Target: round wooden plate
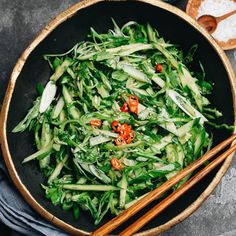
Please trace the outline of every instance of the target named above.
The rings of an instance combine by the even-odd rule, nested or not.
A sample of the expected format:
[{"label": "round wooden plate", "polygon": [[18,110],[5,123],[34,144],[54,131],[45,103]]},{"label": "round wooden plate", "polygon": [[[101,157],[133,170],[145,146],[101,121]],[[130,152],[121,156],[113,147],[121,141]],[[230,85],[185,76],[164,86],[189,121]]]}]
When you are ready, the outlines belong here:
[{"label": "round wooden plate", "polygon": [[[223,51],[211,37],[189,16],[177,8],[158,0],[116,1],[86,0],[76,4],[59,15],[49,23],[23,53],[16,65],[12,73],[4,101],[0,123],[0,135],[1,147],[8,170],[15,185],[29,204],[39,213],[49,221],[73,235],[88,235],[99,226],[95,226],[89,214],[81,212],[78,222],[74,218],[72,212],[65,212],[59,207],[55,206],[45,198],[39,184],[45,181],[36,163],[32,162],[22,165],[22,159],[35,151],[33,135],[26,132],[14,134],[10,131],[24,117],[37,95],[36,86],[39,82],[45,84],[50,76],[50,69],[43,59],[43,54],[64,52],[71,48],[74,44],[85,39],[90,27],[94,27],[98,32],[105,32],[112,27],[111,18],[112,16],[120,26],[128,21],[134,20],[143,24],[148,22],[154,26],[165,39],[177,44],[186,52],[190,49],[193,44],[198,44],[198,49],[195,55],[195,59],[191,66],[192,71],[200,71],[199,60],[204,65],[207,80],[211,80],[214,84],[213,94],[209,98],[213,106],[222,111],[224,115],[219,121],[224,123],[231,124],[235,123],[235,103],[236,85],[234,73],[228,60]],[[146,225],[137,235],[155,235],[164,231],[183,220],[196,210],[215,188],[228,168],[232,159],[232,154],[221,166],[201,181],[192,189],[161,214]],[[215,145],[231,134],[223,130],[212,130]],[[109,215],[101,223],[107,222],[113,216]],[[126,222],[123,228],[130,224],[135,218]],[[139,217],[148,209],[138,214]]]},{"label": "round wooden plate", "polygon": [[[186,9],[186,13],[192,17],[192,18],[196,20],[198,15],[198,11],[201,4],[203,0],[189,0]],[[218,44],[220,45],[223,50],[230,50],[236,48],[236,37],[235,39],[231,39],[226,42],[220,41],[219,41],[216,39],[215,39]],[[235,1],[236,3],[236,0],[234,0]]]}]

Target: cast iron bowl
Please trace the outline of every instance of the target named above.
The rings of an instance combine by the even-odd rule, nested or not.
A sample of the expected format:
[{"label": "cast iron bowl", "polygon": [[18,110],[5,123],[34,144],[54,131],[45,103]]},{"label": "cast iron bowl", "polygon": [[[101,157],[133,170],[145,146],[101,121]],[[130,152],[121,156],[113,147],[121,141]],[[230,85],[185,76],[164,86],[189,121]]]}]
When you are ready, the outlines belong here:
[{"label": "cast iron bowl", "polygon": [[[199,71],[199,60],[203,64],[206,74],[206,79],[214,82],[214,92],[209,98],[213,105],[225,114],[220,121],[229,124],[234,124],[235,104],[235,85],[234,74],[224,53],[204,30],[199,27],[191,18],[181,11],[167,4],[157,0],[123,1],[107,1],[89,0],[78,3],[62,13],[46,26],[43,30],[24,52],[18,61],[12,73],[2,109],[1,124],[1,145],[7,167],[14,183],[29,204],[38,212],[48,220],[72,234],[88,234],[96,228],[89,214],[82,212],[78,221],[74,220],[72,212],[66,212],[46,200],[39,184],[45,181],[36,163],[32,162],[22,165],[21,163],[24,158],[35,151],[33,135],[27,132],[14,134],[10,131],[26,114],[36,96],[36,85],[40,82],[45,84],[50,76],[50,70],[47,63],[42,58],[43,54],[65,52],[78,42],[84,40],[91,25],[100,33],[112,28],[111,17],[115,19],[118,25],[122,25],[128,21],[133,20],[144,24],[151,23],[165,39],[180,45],[185,52],[194,44],[198,44],[198,49],[191,67],[194,71]],[[189,216],[214,189],[229,166],[231,161],[231,155],[218,169],[214,171],[170,207],[143,228],[139,235],[148,235],[160,233]],[[214,144],[218,143],[231,134],[223,130],[211,130],[214,136]],[[101,224],[112,218],[108,215]],[[130,221],[126,222],[123,227],[128,226],[135,217]],[[144,213],[140,211],[139,216]]]}]

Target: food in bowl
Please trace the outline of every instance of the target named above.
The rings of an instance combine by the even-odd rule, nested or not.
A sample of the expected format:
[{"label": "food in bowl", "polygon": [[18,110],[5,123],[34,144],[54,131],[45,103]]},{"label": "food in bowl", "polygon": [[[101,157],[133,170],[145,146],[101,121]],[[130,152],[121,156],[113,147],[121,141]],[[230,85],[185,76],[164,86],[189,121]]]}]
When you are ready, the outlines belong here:
[{"label": "food in bowl", "polygon": [[[195,160],[211,147],[213,137],[206,129],[206,124],[219,128],[233,129],[229,126],[216,124],[215,119],[223,114],[211,107],[209,101],[205,96],[211,93],[214,85],[204,80],[205,76],[203,66],[201,72],[195,73],[188,70],[188,65],[193,59],[193,55],[198,46],[193,46],[187,55],[183,55],[182,51],[175,45],[164,40],[150,24],[142,25],[132,21],[128,22],[121,29],[113,19],[114,28],[106,33],[99,34],[92,27],[88,36],[90,40],[76,44],[71,50],[62,54],[44,56],[53,72],[46,86],[39,84],[37,88],[39,96],[25,118],[14,128],[12,132],[22,132],[28,129],[34,133],[36,147],[38,151],[24,159],[23,163],[34,160],[38,160],[41,169],[47,181],[41,184],[46,196],[53,204],[61,206],[64,210],[73,209],[75,218],[79,217],[80,210],[88,210],[97,225],[107,213],[118,214],[153,189],[158,187],[168,179]],[[186,179],[173,188],[178,188]]]}]

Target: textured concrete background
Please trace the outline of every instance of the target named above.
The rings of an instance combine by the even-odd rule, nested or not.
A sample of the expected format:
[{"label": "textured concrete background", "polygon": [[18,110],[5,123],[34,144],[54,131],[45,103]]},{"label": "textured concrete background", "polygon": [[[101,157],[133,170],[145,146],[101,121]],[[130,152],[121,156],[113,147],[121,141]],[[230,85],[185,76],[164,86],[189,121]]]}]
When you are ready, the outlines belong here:
[{"label": "textured concrete background", "polygon": [[[1,105],[10,73],[17,59],[29,43],[43,27],[45,24],[59,13],[74,3],[79,2],[75,0],[6,0],[0,0],[0,103]],[[218,235],[223,236],[236,236],[236,161],[235,159],[230,168],[217,188],[214,192],[193,215],[167,232],[162,235],[164,236],[214,236]],[[236,55],[236,51],[232,50],[227,53],[233,65],[235,72],[236,70],[236,63],[235,59]],[[179,8],[185,9],[186,1],[180,0],[176,4]]]}]

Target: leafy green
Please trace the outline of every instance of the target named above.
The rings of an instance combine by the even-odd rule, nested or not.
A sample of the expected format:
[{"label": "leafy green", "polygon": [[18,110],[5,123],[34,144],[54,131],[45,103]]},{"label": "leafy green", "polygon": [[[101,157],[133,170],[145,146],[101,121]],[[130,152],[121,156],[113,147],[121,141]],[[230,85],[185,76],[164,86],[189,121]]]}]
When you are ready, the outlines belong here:
[{"label": "leafy green", "polygon": [[[223,114],[213,107],[204,95],[211,94],[214,85],[205,79],[206,75],[201,63],[201,72],[192,72],[186,65],[192,62],[197,45],[193,46],[186,55],[175,45],[165,41],[149,23],[145,26],[133,21],[127,22],[121,29],[113,19],[114,28],[106,33],[99,34],[95,29],[91,28],[88,40],[77,44],[65,53],[45,55],[44,59],[48,62],[52,72],[50,83],[53,90],[44,89],[41,84],[37,86],[39,96],[26,116],[12,131],[21,132],[30,129],[34,134],[37,152],[23,159],[23,163],[34,160],[39,161],[39,165],[45,177],[43,188],[46,196],[53,204],[61,206],[65,210],[72,210],[75,218],[79,218],[80,211],[89,211],[96,225],[100,222],[107,213],[118,214],[144,196],[150,191],[162,184],[211,148],[213,138],[207,131],[208,126],[232,130],[234,128],[227,124],[220,124],[215,120]],[[112,129],[112,121],[117,121],[121,124],[127,123],[135,133],[132,142],[117,146],[115,141],[119,134]],[[138,96],[138,114],[130,112],[130,99],[132,95]],[[117,158],[121,168],[115,169],[111,159]],[[172,189],[177,188],[191,177],[191,174]],[[162,71],[156,72],[156,64],[161,64]],[[102,124],[97,126],[90,125],[98,119]],[[122,112],[121,107],[127,105],[128,112]],[[50,91],[54,92],[53,97]]]}]

